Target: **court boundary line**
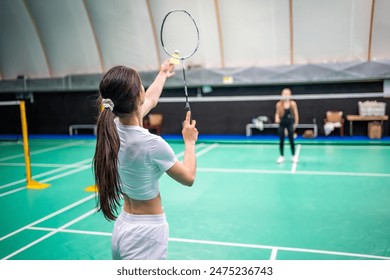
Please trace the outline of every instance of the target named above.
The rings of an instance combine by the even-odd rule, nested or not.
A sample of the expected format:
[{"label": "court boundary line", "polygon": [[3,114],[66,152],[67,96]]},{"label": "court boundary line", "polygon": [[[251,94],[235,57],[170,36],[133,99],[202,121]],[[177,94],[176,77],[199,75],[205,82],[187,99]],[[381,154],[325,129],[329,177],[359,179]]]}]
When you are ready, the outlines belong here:
[{"label": "court boundary line", "polygon": [[[59,163],[55,164],[47,163],[31,163],[32,168],[33,167],[38,167],[57,168],[61,168],[66,167],[66,169],[71,168],[75,165],[81,165],[85,164],[82,162],[87,161],[92,161],[92,158],[91,158],[79,162],[70,164],[68,163]],[[0,162],[0,166],[7,167],[25,167],[25,163],[10,163]],[[204,143],[201,143],[195,147],[198,149],[205,145]],[[181,157],[184,155],[184,151],[176,155],[177,157]],[[38,178],[38,176],[44,176],[43,173],[35,176],[35,178]],[[55,172],[53,171],[48,171],[53,173]],[[3,186],[0,186],[1,190]]]},{"label": "court boundary line", "polygon": [[[363,174],[362,176],[367,176],[386,177],[390,177],[390,174],[378,173],[365,173],[343,172],[328,172],[324,171],[326,172],[319,172],[324,174],[316,174],[319,175],[336,175],[343,174],[343,176],[360,176],[359,174]],[[215,143],[212,145],[210,145],[206,148],[200,151],[200,155],[201,155],[217,147],[219,143]],[[283,248],[290,248],[288,247],[284,247],[272,246],[268,248],[273,248],[272,251],[271,257],[272,257],[272,253],[276,259],[278,250],[283,250]],[[370,255],[358,254],[353,254],[353,256],[362,257],[379,258],[390,259],[390,258],[386,257]],[[318,172],[316,171],[301,171],[296,173],[298,174],[311,175],[316,173],[312,173],[314,172]],[[23,230],[27,229],[29,230],[39,228],[37,227],[28,227],[28,226]],[[330,251],[326,251],[316,250],[315,251],[336,253],[338,252]],[[278,173],[288,174],[291,172],[278,171]],[[275,173],[274,170],[263,170],[263,171],[267,172],[271,171],[271,173]],[[179,239],[175,240],[171,238],[169,239],[175,242],[180,242]],[[86,168],[91,166],[87,165],[82,165],[78,167],[84,167]],[[64,230],[60,230],[65,232],[70,231],[65,229]],[[312,250],[310,249],[301,249],[297,248],[300,250]],[[6,238],[0,238],[0,241],[4,240]],[[208,168],[200,168],[197,170],[201,169],[205,169],[203,171],[207,169]],[[254,171],[262,171],[262,170],[258,170],[254,169]],[[199,240],[203,242],[207,242],[209,241],[205,241]],[[210,147],[216,144],[213,148]],[[194,243],[196,242],[192,242],[188,241],[190,243]],[[223,242],[218,242],[216,241],[218,243],[225,243]],[[249,171],[253,171],[251,168]],[[241,170],[239,169],[233,169],[236,170]],[[55,177],[60,175],[55,175],[57,176],[52,176]],[[233,170],[231,169],[226,169],[229,170]],[[186,239],[181,239],[184,240],[188,240]],[[214,242],[215,241],[210,241],[210,242]],[[214,244],[217,245],[221,245],[219,244]],[[245,169],[245,173],[247,173],[246,171]],[[187,241],[183,241],[181,242],[185,242]],[[236,244],[240,244],[242,243],[238,243]],[[302,252],[306,252],[308,251],[304,251]],[[350,253],[346,253],[344,254],[348,254]],[[91,196],[95,196],[95,193],[94,195]],[[24,230],[19,231],[20,232]],[[259,172],[254,172],[257,173]],[[190,240],[192,239],[187,239]],[[38,243],[41,241],[37,242]],[[236,243],[231,243],[234,244]],[[252,244],[247,244],[250,245]],[[225,245],[228,246],[230,245]],[[261,246],[263,245],[258,245]]]},{"label": "court boundary line", "polygon": [[[276,260],[276,258],[278,251],[298,252],[307,253],[319,254],[326,255],[332,255],[363,258],[376,259],[390,260],[390,256],[381,256],[368,254],[352,253],[335,251],[301,248],[278,246],[265,245],[257,244],[253,244],[233,242],[226,242],[206,240],[192,239],[179,238],[169,237],[169,241],[173,242],[184,243],[189,243],[220,246],[233,247],[247,248],[258,249],[271,250],[270,260]],[[112,233],[106,232],[92,231],[80,230],[68,229],[64,229],[44,227],[29,227],[28,230],[49,231],[53,231],[65,233],[78,234],[94,235],[105,236],[112,236]]]},{"label": "court boundary line", "polygon": [[0,197],[2,197],[18,192],[26,189],[26,187],[24,186],[22,187],[21,187],[5,192],[0,194]]},{"label": "court boundary line", "polygon": [[9,140],[13,142],[6,142],[0,141],[0,146],[6,146],[17,145],[22,146],[23,144],[23,142],[18,140],[18,141]]},{"label": "court boundary line", "polygon": [[[66,169],[74,167],[71,165],[81,165],[84,163],[78,162],[80,163],[69,164],[65,163],[61,164],[62,163],[57,164],[43,163],[31,163],[31,166],[34,167],[60,168],[66,167]],[[25,163],[8,163],[0,162],[0,168],[1,166],[8,167],[24,167],[25,165]],[[184,151],[177,154],[176,153],[176,157],[181,157],[184,155]],[[202,143],[196,146],[196,150],[200,148],[206,144]],[[208,152],[203,150],[196,154],[199,156],[206,152]],[[3,186],[0,186],[0,190],[2,187]]]},{"label": "court boundary line", "polygon": [[[197,172],[226,173],[239,173],[266,174],[286,174],[305,175],[328,176],[333,176],[372,177],[390,177],[390,174],[384,173],[365,173],[349,172],[315,171],[296,171],[294,172],[286,170],[272,170],[250,169],[238,169],[216,168],[197,168]],[[83,165],[78,168],[43,180],[41,182],[48,182],[79,172],[83,171],[91,167],[88,165]],[[26,187],[22,187],[6,192],[0,194],[0,198],[1,197],[26,189]],[[21,180],[14,184],[26,182],[25,180]],[[10,186],[6,185],[0,186],[0,189]],[[212,149],[208,149],[207,152]]]},{"label": "court boundary line", "polygon": [[[296,154],[295,154],[298,161],[299,159],[299,157],[301,149],[301,144],[299,144],[297,145]],[[296,171],[298,162],[293,162],[291,170],[291,173],[295,173]]]},{"label": "court boundary line", "polygon": [[[311,143],[309,142],[305,143],[297,143],[305,146],[305,148],[312,149],[318,149],[318,147],[325,147],[340,148],[345,150],[352,149],[350,150],[358,149],[362,149],[363,146],[365,150],[382,150],[380,149],[386,150],[390,149],[390,146],[386,146],[382,144],[378,145],[374,143],[372,145],[362,144],[347,144],[349,143],[341,144],[337,144],[337,145],[330,143],[329,144],[325,143]],[[274,149],[278,150],[277,142],[273,143],[261,143],[263,142],[256,143],[250,142],[252,143],[247,143],[243,142],[238,144],[230,143],[219,143],[221,148],[249,149],[252,148],[265,149],[263,148],[270,149]],[[283,145],[289,146],[288,141]]]},{"label": "court boundary line", "polygon": [[[245,169],[223,168],[197,168],[197,171],[202,172],[228,173],[242,173],[265,174],[291,174],[291,170],[276,170],[254,169]],[[297,171],[293,174],[300,175],[307,175],[330,176],[349,176],[370,177],[390,177],[390,174],[386,173],[368,173],[346,172],[322,171]]]},{"label": "court boundary line", "polygon": [[[57,150],[74,146],[78,145],[82,143],[80,140],[79,142],[75,142],[52,147],[48,148],[46,148],[32,152],[30,152],[30,155],[34,155],[44,153],[50,151]],[[5,161],[11,159],[13,159],[23,157],[25,156],[24,153],[23,154],[19,154],[11,156],[0,158],[0,161]]]},{"label": "court boundary line", "polygon": [[[87,147],[92,146],[90,147],[95,147],[96,145],[96,139],[74,139],[70,138],[68,139],[64,138],[64,139],[60,138],[46,139],[38,139],[32,138],[34,139],[29,139],[29,144],[31,144],[31,146],[35,145],[39,145],[52,144],[56,142],[63,142],[61,143],[56,143],[63,145],[63,144],[72,142],[73,143],[78,142],[78,146]],[[9,142],[4,142],[0,141],[0,146],[13,145],[18,145],[23,146],[23,142],[22,139],[18,139],[20,140]]]},{"label": "court boundary line", "polygon": [[39,238],[17,250],[3,258],[1,259],[6,260],[24,251],[54,235],[59,232],[59,231],[68,227],[82,220],[95,213],[96,213],[97,209],[95,208],[91,210],[74,219],[58,228]]},{"label": "court boundary line", "polygon": [[[41,177],[55,173],[62,172],[60,171],[73,168],[77,168],[85,166],[84,163],[88,162],[92,164],[92,157],[75,163],[67,164],[63,164],[62,166],[52,170],[50,170],[46,172],[35,175],[31,178],[36,179],[41,178]],[[9,187],[26,182],[26,179],[21,179],[16,181],[5,184],[0,186],[0,190]],[[184,151],[183,151],[175,155],[178,158],[184,156]],[[194,148],[198,149],[201,148],[207,144],[201,143]],[[0,166],[11,166],[6,164],[8,163],[0,163]],[[18,165],[18,163],[11,163],[11,165]],[[25,166],[25,164],[20,162],[21,166]],[[34,163],[30,165],[34,166]],[[5,195],[0,195],[0,197],[3,196]],[[92,167],[92,165],[88,166]]]},{"label": "court boundary line", "polygon": [[[382,259],[390,260],[390,257],[384,256],[380,256],[365,254],[359,254],[343,252],[310,249],[298,248],[278,246],[263,245],[249,244],[243,243],[225,242],[215,241],[201,240],[191,239],[173,238],[168,239],[172,241],[190,243],[194,243],[214,245],[227,246],[235,247],[239,247],[264,249],[282,251],[288,251],[299,252],[310,253],[330,255],[335,255],[355,257],[369,258]],[[271,254],[272,256],[272,251]]]},{"label": "court boundary line", "polygon": [[[68,164],[59,164],[41,163],[31,163],[30,166],[33,167],[41,167],[46,168],[44,167],[51,168],[58,168],[70,165]],[[4,163],[0,162],[0,167],[25,167],[25,163]]]},{"label": "court boundary line", "polygon": [[214,144],[208,146],[204,149],[196,153],[197,158],[198,157],[218,147],[219,145],[218,143],[214,143]]},{"label": "court boundary line", "polygon": [[278,250],[275,248],[273,248],[271,252],[270,260],[276,260],[277,258],[277,254]]},{"label": "court boundary line", "polygon": [[[91,231],[85,230],[66,229],[63,229],[58,232],[69,233],[78,234],[91,235],[108,236],[112,236],[112,233],[108,232]],[[26,228],[27,230],[46,231],[52,231],[56,230],[56,228],[44,227],[37,227],[33,226],[35,227],[30,227]]]},{"label": "court boundary line", "polygon": [[[40,181],[43,182],[45,183],[48,182],[61,178],[65,177],[69,175],[83,171],[88,169],[92,167],[84,165],[80,167],[69,171],[64,173],[58,174],[54,176],[53,176]],[[25,186],[6,192],[0,194],[0,197],[3,197],[10,194],[14,193],[18,191],[21,191],[26,189],[26,187]],[[24,180],[23,182],[25,182]]]},{"label": "court boundary line", "polygon": [[[195,146],[195,150],[199,149],[200,148],[201,148],[206,145],[205,143],[201,143]],[[177,154],[174,155],[178,158],[179,158],[184,156],[185,152],[186,151],[183,151]]]},{"label": "court boundary line", "polygon": [[[5,239],[19,232],[24,230],[25,228],[33,226],[36,224],[51,218],[76,206],[94,197],[98,194],[95,193],[87,197],[72,204],[54,212],[36,221],[21,228],[2,237],[0,237],[0,242]],[[81,171],[86,169],[90,167],[89,165],[81,165],[80,168],[84,168]],[[178,154],[177,153],[177,157],[182,157],[180,156],[184,155],[184,151]],[[51,178],[58,179],[58,175],[59,176],[64,174],[60,174],[52,177]],[[198,144],[199,148],[203,147],[206,144]],[[47,178],[44,182],[48,182],[50,178]],[[19,189],[24,191],[25,186]],[[90,159],[80,161],[83,162],[92,159]],[[5,195],[4,194],[4,193],[0,195],[0,197]],[[17,192],[14,190],[10,191],[13,192]],[[64,176],[71,175],[69,174],[68,174]],[[72,164],[75,165],[79,165],[77,164]],[[38,177],[34,177],[32,178],[36,178]],[[67,172],[68,173],[72,171]],[[76,172],[71,173],[72,174]],[[208,151],[210,150],[209,148]],[[71,170],[74,171],[76,170]]]},{"label": "court boundary line", "polygon": [[0,242],[24,230],[29,227],[31,227],[42,222],[47,220],[58,215],[83,203],[97,196],[95,195],[98,195],[94,193],[69,205],[62,208],[31,223],[16,230],[1,237],[0,238]]},{"label": "court boundary line", "polygon": [[[98,210],[95,208],[91,210],[75,219],[56,229],[41,237],[19,249],[10,254],[3,258],[3,260],[9,259],[14,256],[37,244],[46,239],[69,226],[83,219],[96,212]],[[37,221],[11,233],[1,238],[0,237],[0,241],[1,241],[20,232],[24,230],[34,228],[31,226],[43,221],[42,218],[39,222]],[[75,170],[72,170],[64,174],[61,174],[54,176],[55,178],[60,177],[66,176],[75,173],[79,169],[83,170],[91,166],[83,166]],[[206,153],[219,145],[216,142],[215,144],[209,146],[199,152],[198,151],[199,155]],[[94,197],[97,195],[95,194],[88,197]],[[48,180],[46,178],[46,183]],[[184,156],[184,151],[183,154]]]},{"label": "court boundary line", "polygon": [[[56,169],[52,170],[33,176],[32,178],[35,179],[51,174],[60,172],[66,169],[76,168],[76,169],[63,173],[41,180],[43,183],[48,182],[82,171],[93,167],[90,165],[82,165],[86,162],[90,162],[92,160],[91,158],[79,162],[63,166]],[[219,144],[215,143],[208,146],[204,149],[196,153],[198,157],[204,154],[218,146]],[[0,186],[0,190],[8,187],[16,185],[20,183],[26,183],[25,178],[20,180],[16,181]],[[0,197],[4,197],[4,196],[12,194],[16,192],[21,191],[26,189],[26,187],[21,187],[16,189],[6,192],[0,194]],[[176,155],[177,158],[184,156],[184,151],[177,154]],[[198,145],[197,144],[196,149],[201,148],[206,145],[202,143]]]},{"label": "court boundary line", "polygon": [[[86,162],[91,162],[92,158],[90,158],[75,163],[66,165],[62,167],[61,167],[51,170],[35,175],[31,178],[36,179],[37,179],[51,174],[60,172],[67,169],[83,167]],[[3,189],[11,186],[16,185],[20,183],[26,183],[26,178],[22,179],[9,183],[0,186],[0,189]]]}]

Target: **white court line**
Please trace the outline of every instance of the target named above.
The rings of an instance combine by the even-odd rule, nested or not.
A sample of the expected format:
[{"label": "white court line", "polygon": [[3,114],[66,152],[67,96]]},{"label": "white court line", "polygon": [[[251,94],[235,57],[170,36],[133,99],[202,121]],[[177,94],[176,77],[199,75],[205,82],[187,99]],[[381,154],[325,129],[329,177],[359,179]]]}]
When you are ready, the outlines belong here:
[{"label": "white court line", "polygon": [[[41,181],[42,182],[44,183],[52,181],[69,175],[91,168],[91,166],[85,166],[85,165],[76,169],[63,173],[47,178]],[[17,189],[16,189],[0,194],[0,198],[1,197],[14,193],[18,191],[22,191],[22,190],[26,189],[26,187],[22,187]]]},{"label": "white court line", "polygon": [[386,173],[369,173],[361,172],[363,173],[355,172],[346,172],[318,171],[297,171],[296,175],[297,174],[306,175],[313,175],[332,176],[348,176],[367,177],[390,177],[390,174]]},{"label": "white court line", "polygon": [[[31,163],[30,166],[33,167],[43,167],[54,168],[58,168],[62,167],[69,166],[69,164],[55,164],[37,163]],[[25,163],[1,163],[0,161],[0,166],[11,167],[25,167]]]},{"label": "white court line", "polygon": [[[34,176],[33,175],[33,179],[37,179],[37,178],[62,171],[62,170],[80,166],[80,167],[74,170],[69,171],[65,173],[62,173],[58,175],[42,180],[42,182],[47,182],[81,171],[92,167],[90,166],[80,165],[85,163],[91,161],[91,159],[87,159],[85,160],[84,160],[74,164],[70,164],[54,170],[50,171]],[[0,186],[0,190],[20,183],[24,183],[27,181],[24,179],[17,181]],[[198,156],[203,154],[216,147],[219,144],[214,144],[197,153]],[[0,197],[2,197],[25,189],[25,187],[23,187],[0,194]],[[184,152],[182,152],[178,154],[175,156],[180,157],[184,155]],[[204,144],[200,144],[195,148],[200,148],[204,146]]]},{"label": "white court line", "polygon": [[215,143],[211,145],[204,149],[199,152],[196,153],[197,158],[198,157],[204,154],[217,147],[220,144]]},{"label": "white court line", "polygon": [[220,242],[216,241],[200,240],[187,239],[177,238],[169,238],[169,240],[174,242],[191,243],[201,244],[214,245],[224,246],[239,247],[249,248],[274,250],[289,251],[297,252],[312,253],[320,254],[333,255],[346,256],[353,257],[370,258],[379,259],[390,260],[390,257],[364,254],[359,254],[342,252],[332,251],[321,250],[286,247],[264,245],[248,244],[242,243]]},{"label": "white court line", "polygon": [[[71,141],[67,140],[37,140],[35,139],[31,141],[29,138],[29,143],[41,145],[44,144],[51,144],[49,145],[55,144],[54,141],[57,142],[63,142],[68,143]],[[93,143],[92,140],[87,140],[89,139],[85,140],[81,140],[77,141],[77,146],[90,147],[95,147],[96,145],[95,139]],[[8,142],[1,142],[0,140],[0,146],[4,145],[19,145],[23,146],[23,140],[21,139],[16,140],[18,141]]]},{"label": "white court line", "polygon": [[[196,153],[196,156],[200,156],[213,149],[219,145],[216,143],[213,144],[200,151]],[[203,143],[198,144],[200,145],[196,145],[195,149],[198,150],[198,149],[204,147],[202,146],[207,146]],[[176,155],[177,158],[184,156],[185,152],[184,150],[183,152],[181,152],[177,154]]]},{"label": "white court line", "polygon": [[0,194],[0,197],[6,196],[12,194],[26,189],[26,187],[19,187],[21,188],[17,188],[10,191],[6,192]]},{"label": "white court line", "polygon": [[[310,249],[287,247],[273,246],[267,245],[253,244],[226,242],[203,240],[176,238],[170,237],[168,241],[174,242],[185,243],[189,243],[209,245],[213,245],[231,247],[237,247],[259,249],[264,249],[271,250],[271,254],[270,259],[275,260],[277,255],[277,251],[286,251],[299,252],[320,254],[346,256],[353,257],[368,258],[377,259],[390,260],[390,257],[373,255],[342,252],[322,250]],[[43,227],[29,227],[28,230],[32,230],[51,231],[78,234],[94,235],[107,236],[112,236],[112,233],[91,231],[77,230],[60,229]]]},{"label": "white court line", "polygon": [[[59,168],[43,173],[33,176],[33,179],[37,179],[44,176],[60,172],[66,169],[69,169],[75,167],[84,168],[81,170],[83,170],[92,166],[80,166],[84,164],[84,163],[91,162],[92,159],[88,159],[72,164],[62,164]],[[0,189],[2,189],[15,185],[26,182],[25,178],[20,180],[16,181],[3,185],[0,186]],[[175,155],[179,158],[183,156],[184,156],[184,151]],[[198,149],[202,147],[206,145],[202,143],[198,145],[197,144],[196,149]],[[36,166],[41,166],[46,167],[50,165],[46,164],[36,164]],[[51,177],[50,180],[54,180],[56,177]],[[21,166],[24,166],[24,163],[20,163]],[[8,164],[4,163],[4,165],[11,165],[13,164]],[[0,166],[3,165],[0,162]],[[14,164],[18,166],[20,165],[18,164]],[[0,195],[0,197],[3,196],[5,195]],[[12,193],[14,192],[10,192],[8,193]]]},{"label": "white court line", "polygon": [[278,249],[277,248],[273,248],[271,253],[270,260],[276,260],[277,256],[277,253]]},{"label": "white court line", "polygon": [[[86,163],[91,162],[91,159],[86,159],[79,162],[71,164],[66,165],[62,167],[49,171],[36,175],[31,178],[36,179],[37,179],[51,174],[60,172],[64,170],[76,167],[79,167]],[[18,184],[27,182],[26,181],[26,179],[22,179],[17,181],[16,181],[0,186],[0,189],[2,189]]]},{"label": "white court line", "polygon": [[[264,174],[291,174],[291,171],[285,170],[272,170],[250,169],[243,169],[221,168],[197,168],[197,171],[201,172],[230,173],[241,173]],[[295,174],[299,175],[334,176],[347,176],[370,177],[390,177],[390,174],[382,173],[367,173],[347,172],[343,172],[311,171],[296,171]]]},{"label": "white court line", "polygon": [[[297,160],[299,160],[299,156],[301,149],[301,145],[299,144],[298,143],[296,153],[295,153]],[[295,173],[296,171],[297,166],[297,162],[295,162],[292,164],[291,173]]]},{"label": "white court line", "polygon": [[[108,232],[89,231],[83,230],[65,229],[63,229],[58,232],[69,233],[79,234],[88,235],[107,236],[112,236],[112,233]],[[55,231],[56,229],[57,228],[39,227],[29,227],[25,229],[31,230],[46,231]]]},{"label": "white court line", "polygon": [[18,142],[0,142],[0,146],[4,146],[17,145],[23,145],[23,142],[22,142],[16,141]]},{"label": "white court line", "polygon": [[3,260],[6,260],[18,254],[35,245],[48,238],[53,235],[57,233],[61,230],[66,228],[84,219],[92,214],[96,212],[97,209],[93,209],[75,219],[52,231],[38,239],[30,243],[16,251],[3,258]]},{"label": "white court line", "polygon": [[[74,170],[51,177],[44,180],[41,182],[47,182],[75,173],[91,167],[89,166],[80,166],[80,167]],[[55,172],[61,171],[66,168],[69,168],[77,166],[91,160],[92,159],[87,159],[74,164],[69,165],[62,168],[56,169],[57,171]],[[0,197],[25,189],[25,187],[23,187],[11,191],[6,193],[0,194]],[[42,174],[38,175],[33,177],[33,178],[37,178],[43,176]],[[37,223],[34,223],[29,225],[26,227],[30,227],[36,224]],[[205,145],[204,144],[201,144],[197,146],[200,148]],[[9,184],[6,185],[2,186],[1,185],[0,189],[5,187],[6,186],[11,185]],[[180,158],[180,154],[184,154],[184,152],[183,152],[176,155]],[[21,180],[17,182],[25,182],[25,180]],[[4,239],[0,238],[0,241]],[[210,150],[209,148],[205,148],[209,150]],[[204,150],[200,151],[203,152]],[[47,173],[44,174],[47,175]],[[95,195],[96,194],[92,195],[95,196]]]},{"label": "white court line", "polygon": [[2,237],[0,237],[0,241],[2,241],[24,230],[49,219],[62,213],[79,205],[95,197],[96,195],[95,193],[86,197],[67,206],[48,215],[25,226],[21,228]]},{"label": "white court line", "polygon": [[376,144],[370,145],[358,145],[350,144],[352,145],[344,144],[339,145],[325,144],[312,144],[314,145],[309,144],[304,146],[306,147],[304,148],[314,149],[318,150],[320,147],[324,147],[333,149],[352,150],[386,150],[390,149],[390,146],[386,146],[382,144],[383,145],[379,145],[373,146]]},{"label": "white court line", "polygon": [[[359,145],[355,144],[333,144],[331,143],[327,144],[325,143],[321,144],[313,143],[307,142],[309,143],[301,143],[305,144],[305,148],[318,150],[320,148],[331,148],[347,150],[349,149],[354,150],[379,150],[383,149],[385,150],[390,149],[390,146],[386,146],[382,144],[378,145],[374,144],[363,144]],[[278,150],[278,143],[263,143],[259,142],[258,144],[250,143],[234,144],[230,144],[220,143],[220,149],[226,148],[233,149],[274,149]],[[289,146],[288,140],[284,145]]]},{"label": "white court line", "polygon": [[63,173],[53,176],[52,177],[41,180],[41,182],[47,182],[55,180],[59,178],[60,178],[76,173],[84,170],[89,169],[92,167],[88,165],[84,165],[76,169],[68,171],[68,172]]},{"label": "white court line", "polygon": [[[195,148],[196,150],[206,145],[204,143],[200,143],[200,144],[195,146]],[[177,154],[176,155],[177,158],[184,156],[185,151],[183,151]]]},{"label": "white court line", "polygon": [[[32,242],[18,250],[12,253],[4,258],[2,259],[8,259],[31,247],[40,242],[44,240],[58,232],[65,230],[65,228],[71,225],[88,216],[94,212],[96,212],[96,208],[95,210],[90,211],[76,219],[70,222],[42,237]],[[0,240],[1,241],[22,231],[26,229],[31,229],[35,225],[58,214],[63,212],[73,207],[66,207],[61,210],[56,212],[30,224],[3,237]],[[41,182],[46,182],[78,172],[85,169],[90,168],[90,166],[82,166],[75,170],[71,170],[71,171],[48,178]],[[199,152],[201,155],[216,147],[217,143],[210,146]],[[95,196],[97,194],[92,194],[94,195],[89,196],[87,200]],[[198,145],[201,147],[204,145]],[[25,189],[24,187],[20,189]]]},{"label": "white court line", "polygon": [[[35,151],[36,152],[30,152],[30,155],[34,155],[50,151],[66,148],[72,146],[80,145],[83,142],[72,142],[74,143],[70,143],[57,146],[49,148],[47,148]],[[20,154],[6,157],[0,158],[0,161],[4,161],[17,158],[24,157],[24,153],[22,154]]]},{"label": "white court line", "polygon": [[[252,144],[230,144],[220,143],[220,147],[221,149],[225,148],[232,149],[273,149],[278,152],[278,147],[279,147],[277,143],[273,144],[274,143],[268,144],[262,143],[256,144],[250,143]],[[286,145],[285,143],[286,147],[288,145],[288,141]]]}]

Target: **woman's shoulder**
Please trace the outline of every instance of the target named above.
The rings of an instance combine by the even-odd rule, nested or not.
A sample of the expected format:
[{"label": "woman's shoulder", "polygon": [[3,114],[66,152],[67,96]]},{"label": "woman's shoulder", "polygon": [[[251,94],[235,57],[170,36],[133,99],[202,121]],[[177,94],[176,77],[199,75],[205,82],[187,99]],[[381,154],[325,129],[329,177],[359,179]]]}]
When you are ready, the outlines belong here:
[{"label": "woman's shoulder", "polygon": [[174,155],[174,153],[171,147],[167,141],[160,136],[151,133],[151,134],[148,138],[147,142],[147,146],[150,154],[153,158],[162,156],[164,157],[168,154],[170,154]]},{"label": "woman's shoulder", "polygon": [[148,144],[152,146],[153,147],[157,145],[164,145],[168,143],[160,136],[149,132],[148,135],[147,140]]}]

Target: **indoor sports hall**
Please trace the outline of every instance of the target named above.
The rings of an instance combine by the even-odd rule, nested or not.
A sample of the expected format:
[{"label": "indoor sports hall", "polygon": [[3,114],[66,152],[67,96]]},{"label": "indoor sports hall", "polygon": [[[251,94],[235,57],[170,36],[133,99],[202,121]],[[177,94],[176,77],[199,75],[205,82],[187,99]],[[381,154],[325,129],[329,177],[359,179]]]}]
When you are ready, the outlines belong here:
[{"label": "indoor sports hall", "polygon": [[[99,104],[99,85],[104,74],[114,66],[123,65],[137,70],[146,91],[153,83],[162,63],[169,58],[175,63],[175,75],[166,80],[157,106],[142,118],[142,126],[168,143],[178,161],[184,161],[186,146],[181,133],[188,108],[199,132],[195,147],[196,177],[192,187],[183,186],[165,173],[160,179],[160,191],[163,210],[169,223],[168,260],[390,260],[390,81],[390,2],[385,0],[163,0],[108,1],[100,0],[0,0],[0,260],[112,260],[111,245],[114,222],[106,219],[98,208],[98,193],[94,175],[93,162],[99,132],[97,126],[98,115],[108,108]],[[281,127],[287,114],[278,117],[278,103],[293,116],[293,134]],[[187,31],[185,22],[169,17],[177,11],[184,11],[192,27]],[[281,93],[288,88],[291,94],[286,100]],[[164,23],[175,31],[164,30]]]}]

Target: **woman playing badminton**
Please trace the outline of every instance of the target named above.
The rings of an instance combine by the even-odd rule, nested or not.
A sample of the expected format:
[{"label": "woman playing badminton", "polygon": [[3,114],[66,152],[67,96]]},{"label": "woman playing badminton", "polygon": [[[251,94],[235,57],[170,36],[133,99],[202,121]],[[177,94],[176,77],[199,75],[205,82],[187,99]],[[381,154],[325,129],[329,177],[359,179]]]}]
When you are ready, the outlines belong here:
[{"label": "woman playing badminton", "polygon": [[284,162],[284,148],[285,130],[287,130],[287,133],[290,144],[292,156],[292,162],[297,164],[298,160],[295,155],[294,132],[299,121],[299,117],[297,103],[291,99],[291,90],[288,88],[283,89],[281,94],[282,96],[281,100],[277,102],[276,107],[275,119],[275,123],[279,124],[278,132],[280,141],[279,142],[279,147],[280,155],[277,160],[277,163],[280,164]]},{"label": "woman playing badminton", "polygon": [[[98,190],[98,206],[107,220],[115,220],[112,238],[112,259],[167,259],[167,253],[169,229],[163,209],[159,188],[159,178],[166,172],[170,177],[184,185],[192,186],[196,173],[196,166],[195,145],[198,135],[194,120],[191,121],[191,112],[188,111],[183,124],[182,134],[184,139],[185,149],[183,162],[178,161],[171,147],[159,136],[152,134],[141,126],[143,118],[150,110],[156,106],[166,80],[174,74],[173,70],[174,66],[168,61],[164,61],[157,76],[145,93],[140,77],[135,70],[122,66],[118,66],[111,69],[103,76],[99,86],[102,104],[104,108],[97,121],[97,141],[93,163],[95,179]],[[124,201],[122,210],[117,218],[116,211],[123,196]]]}]

